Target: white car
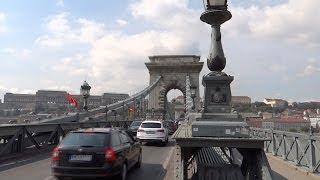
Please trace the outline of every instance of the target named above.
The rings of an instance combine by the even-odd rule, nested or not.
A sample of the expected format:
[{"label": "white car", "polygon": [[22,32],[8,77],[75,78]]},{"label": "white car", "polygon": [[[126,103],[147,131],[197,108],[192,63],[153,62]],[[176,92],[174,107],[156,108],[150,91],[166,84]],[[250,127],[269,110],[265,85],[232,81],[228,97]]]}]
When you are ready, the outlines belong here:
[{"label": "white car", "polygon": [[164,144],[166,144],[168,141],[168,132],[167,127],[166,129],[161,121],[154,121],[148,120],[142,122],[138,130],[137,131],[137,139],[138,139],[142,142],[160,142]]}]

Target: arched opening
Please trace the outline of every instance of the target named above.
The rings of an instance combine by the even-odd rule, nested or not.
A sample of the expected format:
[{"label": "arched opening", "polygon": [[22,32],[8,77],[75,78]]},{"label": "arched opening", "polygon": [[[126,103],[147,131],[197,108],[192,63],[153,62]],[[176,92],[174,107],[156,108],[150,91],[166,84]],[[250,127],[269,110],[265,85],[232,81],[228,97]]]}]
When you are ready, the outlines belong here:
[{"label": "arched opening", "polygon": [[169,89],[171,90],[167,91],[164,106],[165,104],[165,119],[168,120],[176,120],[182,118],[184,118],[185,114],[185,96],[181,90],[179,89]]}]

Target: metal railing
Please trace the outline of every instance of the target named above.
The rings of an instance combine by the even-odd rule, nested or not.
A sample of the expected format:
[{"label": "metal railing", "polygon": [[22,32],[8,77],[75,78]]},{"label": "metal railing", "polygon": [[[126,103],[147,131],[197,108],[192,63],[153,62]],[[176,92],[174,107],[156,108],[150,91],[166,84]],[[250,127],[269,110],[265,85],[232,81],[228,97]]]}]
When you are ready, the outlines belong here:
[{"label": "metal railing", "polygon": [[314,173],[320,173],[320,137],[306,134],[288,132],[284,131],[280,131],[269,129],[251,128],[251,132],[253,136],[264,137],[272,139],[265,142],[265,151],[271,153],[275,156],[281,157],[283,160],[292,162],[297,166],[301,166],[307,168],[308,171]]},{"label": "metal railing", "polygon": [[38,151],[40,152],[58,144],[59,142],[69,131],[74,130],[81,128],[106,127],[110,127],[114,126],[119,127],[128,127],[132,121],[92,121],[88,122],[84,122],[62,123],[40,124],[29,124],[21,125],[1,126],[0,129],[0,161],[12,156],[25,152]]}]

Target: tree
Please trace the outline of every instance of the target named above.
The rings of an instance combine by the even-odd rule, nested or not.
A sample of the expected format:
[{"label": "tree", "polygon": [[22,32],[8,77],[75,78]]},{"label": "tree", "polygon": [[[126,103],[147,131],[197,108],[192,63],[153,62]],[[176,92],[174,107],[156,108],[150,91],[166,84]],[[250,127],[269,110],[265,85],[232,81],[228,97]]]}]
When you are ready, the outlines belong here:
[{"label": "tree", "polygon": [[307,133],[305,132],[309,132],[309,128],[307,127],[301,127],[300,131],[301,129],[301,131]]},{"label": "tree", "polygon": [[289,132],[297,132],[297,129],[293,128],[289,128]]}]

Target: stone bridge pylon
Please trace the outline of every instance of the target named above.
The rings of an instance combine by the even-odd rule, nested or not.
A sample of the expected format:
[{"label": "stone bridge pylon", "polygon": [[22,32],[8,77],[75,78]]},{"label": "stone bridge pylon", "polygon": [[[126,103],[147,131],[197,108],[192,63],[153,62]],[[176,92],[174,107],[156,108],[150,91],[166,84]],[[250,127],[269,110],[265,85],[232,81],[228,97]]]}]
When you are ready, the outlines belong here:
[{"label": "stone bridge pylon", "polygon": [[199,79],[199,74],[203,66],[203,62],[200,62],[200,56],[190,55],[163,55],[161,56],[153,56],[149,57],[150,62],[145,63],[149,71],[150,77],[150,85],[160,76],[162,77],[160,81],[154,89],[150,92],[149,97],[148,108],[149,116],[159,119],[164,119],[166,111],[165,112],[167,99],[166,97],[168,92],[173,89],[179,89],[183,94],[186,99],[186,79],[189,75],[190,82],[190,86],[196,90],[195,105],[195,110],[201,109],[200,108]]}]

